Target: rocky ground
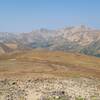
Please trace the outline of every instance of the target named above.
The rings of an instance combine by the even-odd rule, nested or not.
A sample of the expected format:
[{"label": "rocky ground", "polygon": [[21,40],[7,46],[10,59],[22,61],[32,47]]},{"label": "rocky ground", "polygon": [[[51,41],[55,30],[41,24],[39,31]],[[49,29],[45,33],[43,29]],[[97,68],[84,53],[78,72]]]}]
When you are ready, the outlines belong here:
[{"label": "rocky ground", "polygon": [[0,100],[100,100],[100,80],[98,79],[86,78],[80,77],[82,78],[36,78],[14,79],[8,78],[0,79]]}]

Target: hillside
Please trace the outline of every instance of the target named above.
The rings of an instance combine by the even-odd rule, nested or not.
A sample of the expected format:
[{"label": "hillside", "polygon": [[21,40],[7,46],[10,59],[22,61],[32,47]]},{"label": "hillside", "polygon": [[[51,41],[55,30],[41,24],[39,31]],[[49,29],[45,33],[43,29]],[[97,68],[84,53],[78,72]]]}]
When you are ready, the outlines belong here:
[{"label": "hillside", "polygon": [[[50,50],[55,51],[63,51],[72,52],[76,52],[89,55],[93,55],[99,57],[100,55],[100,30],[95,29],[87,27],[83,25],[75,27],[68,27],[60,29],[53,30],[43,29],[33,30],[32,32],[26,33],[6,33],[0,33],[0,48],[1,53],[6,52],[18,51],[34,49],[41,48]],[[5,47],[8,48],[10,49],[5,49]],[[3,46],[1,45],[2,43],[3,45]]]},{"label": "hillside", "polygon": [[98,58],[91,56],[87,56],[82,54],[76,53],[69,53],[58,51],[50,51],[41,49],[37,50],[18,52],[20,51],[6,54],[2,54],[0,57],[0,100],[99,100],[100,98],[100,58]]},{"label": "hillside", "polygon": [[[44,74],[49,74],[59,76],[77,76],[96,77],[100,77],[100,59],[95,57],[83,55],[78,53],[69,53],[57,51],[53,52],[55,51],[39,50],[31,50],[33,51],[28,51],[15,53],[6,55],[0,56],[0,75],[8,75],[12,74],[19,75],[17,74],[21,75],[19,74],[27,75],[28,73],[33,74],[38,74],[39,72],[39,75]],[[16,69],[17,67],[17,71]]]}]

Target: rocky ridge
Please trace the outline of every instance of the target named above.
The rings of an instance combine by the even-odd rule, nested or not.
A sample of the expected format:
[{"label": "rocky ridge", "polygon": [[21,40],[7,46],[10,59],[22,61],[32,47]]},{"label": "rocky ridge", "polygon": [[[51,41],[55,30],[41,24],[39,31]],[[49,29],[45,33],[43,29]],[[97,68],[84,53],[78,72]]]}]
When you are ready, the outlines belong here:
[{"label": "rocky ridge", "polygon": [[[0,33],[0,49],[1,53],[3,53],[15,51],[34,49],[40,48],[45,49],[52,50],[56,50],[72,52],[79,52],[85,54],[97,56],[99,57],[100,53],[100,30],[95,29],[87,27],[83,25],[75,27],[68,27],[60,29],[54,30],[43,29],[35,30],[31,31],[33,32],[26,33],[22,33],[18,34],[14,33]],[[9,50],[4,48],[10,48]]]}]

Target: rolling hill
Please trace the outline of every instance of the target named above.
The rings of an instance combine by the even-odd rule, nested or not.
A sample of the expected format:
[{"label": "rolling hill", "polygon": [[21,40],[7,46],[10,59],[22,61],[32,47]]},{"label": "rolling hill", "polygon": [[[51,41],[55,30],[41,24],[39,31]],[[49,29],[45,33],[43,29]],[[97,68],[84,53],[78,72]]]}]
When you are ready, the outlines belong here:
[{"label": "rolling hill", "polygon": [[57,51],[38,50],[31,50],[33,51],[28,51],[13,53],[7,55],[0,56],[0,75],[3,76],[1,75],[13,76],[13,74],[16,75],[20,75],[21,73],[23,77],[23,75],[32,74],[36,74],[38,75],[45,74],[49,75],[48,74],[59,76],[74,76],[93,77],[100,77],[100,58],[92,57],[93,56],[88,56],[77,53],[69,53]]}]

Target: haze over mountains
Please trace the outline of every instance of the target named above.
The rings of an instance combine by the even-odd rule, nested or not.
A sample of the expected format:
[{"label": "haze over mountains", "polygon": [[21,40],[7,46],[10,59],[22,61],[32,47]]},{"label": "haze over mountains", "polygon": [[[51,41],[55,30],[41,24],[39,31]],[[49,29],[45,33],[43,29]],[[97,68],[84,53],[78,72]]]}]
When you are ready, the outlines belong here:
[{"label": "haze over mountains", "polygon": [[1,32],[0,35],[0,54],[7,53],[15,51],[27,50],[32,49],[42,49],[57,50],[71,52],[77,52],[89,55],[93,55],[99,57],[100,57],[100,30],[90,28],[83,25],[75,27],[68,27],[60,29],[55,30],[51,30],[45,29],[34,30],[31,32],[27,33],[23,33],[17,34],[13,33]]}]

